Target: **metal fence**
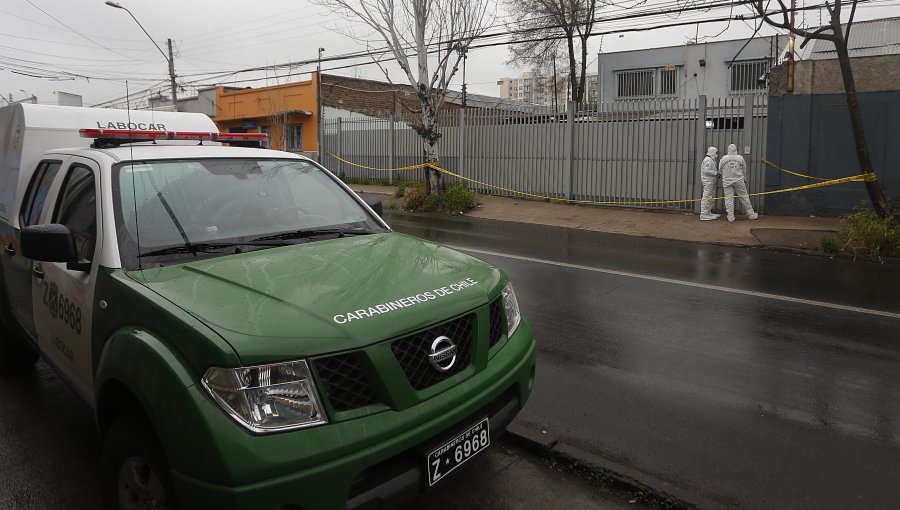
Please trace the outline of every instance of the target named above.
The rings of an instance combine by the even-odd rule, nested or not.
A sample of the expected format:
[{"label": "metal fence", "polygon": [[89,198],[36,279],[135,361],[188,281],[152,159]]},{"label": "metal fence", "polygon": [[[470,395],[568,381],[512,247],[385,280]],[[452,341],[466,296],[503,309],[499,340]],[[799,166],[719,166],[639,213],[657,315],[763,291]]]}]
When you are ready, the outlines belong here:
[{"label": "metal fence", "polygon": [[[699,203],[676,201],[700,199],[699,164],[708,146],[716,146],[723,156],[729,143],[734,143],[748,164],[747,180],[751,192],[763,191],[764,168],[760,160],[765,154],[767,105],[765,96],[742,95],[719,99],[666,99],[619,101],[589,106],[568,105],[568,113],[526,113],[492,109],[443,111],[439,119],[441,166],[462,176],[469,187],[483,193],[503,195],[529,194],[542,197],[630,206],[695,210]],[[389,182],[399,178],[421,180],[423,171],[395,172],[363,168],[357,165],[380,169],[410,166],[423,161],[422,141],[404,119],[391,119],[325,120],[324,163],[331,171],[353,179],[382,179]],[[754,208],[762,210],[762,197],[753,197]]]}]

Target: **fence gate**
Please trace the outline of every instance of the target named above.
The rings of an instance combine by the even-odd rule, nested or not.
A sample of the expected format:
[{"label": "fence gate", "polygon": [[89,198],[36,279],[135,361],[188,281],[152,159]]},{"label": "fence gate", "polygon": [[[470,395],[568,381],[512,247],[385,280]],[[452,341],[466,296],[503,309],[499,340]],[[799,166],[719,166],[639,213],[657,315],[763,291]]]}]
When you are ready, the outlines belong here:
[{"label": "fence gate", "polygon": [[[733,142],[746,160],[748,188],[751,193],[764,191],[764,168],[760,160],[765,154],[767,96],[740,95],[721,99],[664,99],[614,102],[583,106],[570,103],[565,113],[537,109],[527,112],[492,109],[445,110],[439,118],[441,166],[462,176],[467,186],[485,194],[553,198],[619,206],[699,210],[699,202],[684,202],[701,197],[699,165],[709,146],[716,146],[722,156]],[[423,162],[423,146],[409,119],[394,118],[332,119],[325,120],[324,163],[330,170],[348,179],[392,182],[396,179],[423,180],[422,170],[395,172],[385,170]],[[763,197],[752,197],[755,209],[763,210]]]}]

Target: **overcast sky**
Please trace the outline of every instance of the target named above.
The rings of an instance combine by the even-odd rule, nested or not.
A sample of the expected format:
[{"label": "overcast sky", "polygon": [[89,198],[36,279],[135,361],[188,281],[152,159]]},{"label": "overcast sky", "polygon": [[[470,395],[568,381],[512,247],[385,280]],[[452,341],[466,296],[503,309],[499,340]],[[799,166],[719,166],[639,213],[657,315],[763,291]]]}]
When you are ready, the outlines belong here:
[{"label": "overcast sky", "polygon": [[[161,92],[168,96],[168,70],[166,60],[125,11],[105,5],[103,0],[1,0],[0,5],[0,96],[17,100],[34,95],[40,103],[56,104],[55,90],[83,96],[85,107],[126,96],[126,85],[133,104],[147,101],[147,96]],[[348,28],[363,39],[369,32],[305,0],[121,0],[121,5],[128,7],[165,52],[167,37],[174,41],[176,74],[185,91],[179,97],[193,95],[197,87],[219,83],[240,86],[264,86],[304,78],[314,65],[264,72],[231,74],[240,69],[314,59],[321,45],[329,56],[366,49],[362,41],[346,36]],[[591,39],[591,67],[596,65],[596,53],[682,44],[689,39],[722,40],[749,37],[753,31],[752,22],[712,23],[633,33],[614,32],[647,22],[620,21],[600,24],[596,30],[614,33]],[[497,79],[520,74],[522,70],[505,64],[509,56],[505,45],[471,51],[465,72],[469,92],[498,96]],[[857,20],[900,15],[899,0],[876,0],[873,5],[860,6]],[[353,62],[325,63],[326,72],[372,79],[385,79],[381,70],[372,64],[328,71],[328,67],[345,66]],[[655,25],[729,16],[729,9],[653,19]],[[820,13],[813,11],[798,16],[798,22],[817,27]],[[693,0],[650,0],[649,5],[689,5]],[[492,31],[503,31],[507,26],[500,11]],[[388,69],[395,82],[404,80],[395,67]],[[734,14],[750,14],[748,7],[734,8]],[[777,32],[765,26],[759,33],[766,36]],[[453,83],[458,90],[462,78],[459,74]],[[381,46],[373,37],[372,47]]]}]

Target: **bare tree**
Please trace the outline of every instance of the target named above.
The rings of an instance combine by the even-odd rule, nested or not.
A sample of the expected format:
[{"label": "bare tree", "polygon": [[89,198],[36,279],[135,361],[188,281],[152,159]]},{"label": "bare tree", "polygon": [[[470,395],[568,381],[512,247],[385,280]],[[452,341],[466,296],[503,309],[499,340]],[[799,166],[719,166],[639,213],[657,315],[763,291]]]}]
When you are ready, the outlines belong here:
[{"label": "bare tree", "polygon": [[[441,134],[437,131],[437,115],[445,100],[450,81],[459,69],[459,64],[473,40],[488,28],[490,0],[317,0],[321,4],[327,6],[347,19],[361,21],[373,30],[375,35],[386,45],[385,53],[390,55],[397,63],[414,89],[419,102],[418,119],[410,124],[423,140],[424,162],[437,164],[438,158],[438,142]],[[441,172],[425,167],[427,193],[441,193],[446,189]],[[382,68],[389,80],[388,72]]]},{"label": "bare tree", "polygon": [[285,151],[289,150],[288,145],[287,134],[286,91],[280,87],[271,87],[267,92],[265,97],[260,98],[262,102],[260,105],[265,113],[268,121],[269,135],[269,143],[271,148],[280,147]]},{"label": "bare tree", "polygon": [[[564,70],[567,74],[573,101],[583,102],[586,94],[586,75],[588,40],[592,35],[597,13],[602,4],[600,0],[507,0],[506,5],[508,13],[516,28],[524,31],[527,35],[522,42],[515,42],[510,46],[511,62],[516,62],[525,67],[531,67],[544,72],[548,71],[548,65],[556,64],[561,52],[564,59]],[[560,52],[560,40],[565,51]]]},{"label": "bare tree", "polygon": [[782,0],[778,0],[779,8],[772,12],[767,12],[762,0],[753,0],[753,7],[766,23],[772,26],[787,30],[793,34],[804,38],[801,48],[814,39],[829,41],[834,44],[843,80],[855,146],[861,174],[867,177],[865,183],[869,197],[877,214],[883,218],[890,214],[882,191],[873,171],[873,167],[865,135],[865,131],[848,50],[848,43],[858,0],[850,0],[850,13],[846,24],[842,27],[841,16],[845,0],[833,0],[833,4],[826,0],[825,5],[830,17],[829,23],[812,31],[795,27],[792,20],[793,12]]}]

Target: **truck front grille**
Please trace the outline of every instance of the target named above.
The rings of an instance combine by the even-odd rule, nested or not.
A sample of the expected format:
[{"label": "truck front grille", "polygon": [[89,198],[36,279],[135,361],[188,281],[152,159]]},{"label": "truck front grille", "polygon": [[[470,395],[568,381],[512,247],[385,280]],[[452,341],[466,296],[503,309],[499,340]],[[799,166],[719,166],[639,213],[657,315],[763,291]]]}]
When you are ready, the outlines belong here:
[{"label": "truck front grille", "polygon": [[332,356],[315,360],[315,366],[324,387],[326,396],[335,411],[348,411],[379,402],[367,377],[353,353]]},{"label": "truck front grille", "polygon": [[504,330],[504,320],[503,313],[502,296],[490,304],[490,348],[497,344],[502,337]]},{"label": "truck front grille", "polygon": [[[428,329],[394,342],[391,347],[394,355],[407,377],[412,387],[418,390],[425,389],[449,378],[465,369],[470,364],[474,333],[475,317],[473,313]],[[447,336],[457,346],[456,360],[452,367],[447,372],[441,372],[432,365],[428,357],[431,352],[432,343],[440,336]]]}]

